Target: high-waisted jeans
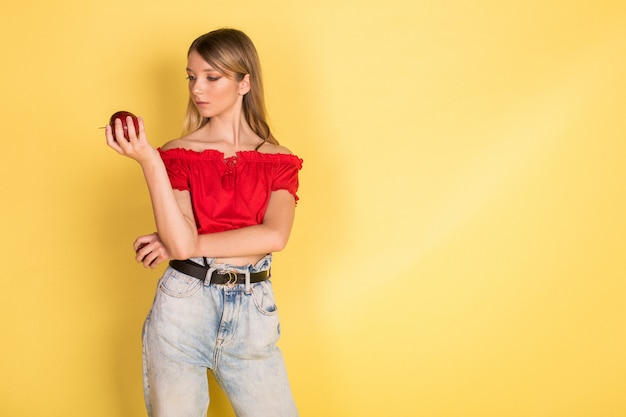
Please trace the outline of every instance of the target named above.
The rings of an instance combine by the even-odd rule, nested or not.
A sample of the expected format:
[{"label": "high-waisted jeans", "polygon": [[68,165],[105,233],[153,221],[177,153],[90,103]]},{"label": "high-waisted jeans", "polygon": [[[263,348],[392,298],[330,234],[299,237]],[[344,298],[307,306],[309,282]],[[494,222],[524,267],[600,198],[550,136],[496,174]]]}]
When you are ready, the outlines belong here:
[{"label": "high-waisted jeans", "polygon": [[[144,391],[149,417],[205,417],[209,403],[207,369],[212,370],[216,380],[227,395],[238,417],[294,417],[298,415],[291,392],[281,351],[276,345],[280,334],[280,328],[271,281],[250,284],[249,289],[244,283],[231,287],[224,285],[210,285],[168,267],[159,282],[153,305],[144,325],[143,333]],[[266,270],[271,265],[271,254],[249,267],[234,267],[227,265],[213,265],[218,269],[228,269],[244,273]],[[193,260],[203,264],[203,258]]]}]

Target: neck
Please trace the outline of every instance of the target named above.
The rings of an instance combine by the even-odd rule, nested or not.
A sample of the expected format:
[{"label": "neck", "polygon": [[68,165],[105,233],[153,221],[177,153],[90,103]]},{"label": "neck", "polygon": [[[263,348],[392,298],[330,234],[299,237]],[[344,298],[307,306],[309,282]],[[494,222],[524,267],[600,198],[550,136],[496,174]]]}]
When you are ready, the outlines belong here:
[{"label": "neck", "polygon": [[246,150],[257,145],[260,140],[245,120],[242,113],[237,117],[225,117],[221,115],[217,117],[212,117],[206,125],[202,129],[206,136],[204,137],[215,143],[220,143],[219,147],[222,147],[225,153],[235,152],[241,150]]},{"label": "neck", "polygon": [[242,140],[242,136],[246,130],[247,124],[243,117],[227,118],[220,116],[211,118],[207,124],[211,137],[227,142],[230,146],[238,146]]}]

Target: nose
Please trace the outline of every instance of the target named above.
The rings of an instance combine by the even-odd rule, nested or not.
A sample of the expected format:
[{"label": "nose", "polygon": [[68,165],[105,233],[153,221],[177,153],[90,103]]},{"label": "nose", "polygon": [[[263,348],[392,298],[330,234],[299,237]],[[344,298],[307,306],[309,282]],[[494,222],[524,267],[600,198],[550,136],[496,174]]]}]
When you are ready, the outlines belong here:
[{"label": "nose", "polygon": [[196,79],[191,82],[189,86],[190,92],[194,93],[195,94],[202,92],[202,86],[200,81],[202,81]]}]

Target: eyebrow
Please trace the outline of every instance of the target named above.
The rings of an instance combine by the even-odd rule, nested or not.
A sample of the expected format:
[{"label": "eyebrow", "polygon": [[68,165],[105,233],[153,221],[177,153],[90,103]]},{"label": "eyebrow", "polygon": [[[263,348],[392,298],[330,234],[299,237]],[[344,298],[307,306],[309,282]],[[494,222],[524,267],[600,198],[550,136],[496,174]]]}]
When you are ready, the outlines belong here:
[{"label": "eyebrow", "polygon": [[[201,71],[202,72],[221,72],[216,69],[212,68],[208,68]],[[194,72],[188,66],[186,69],[187,72]]]}]

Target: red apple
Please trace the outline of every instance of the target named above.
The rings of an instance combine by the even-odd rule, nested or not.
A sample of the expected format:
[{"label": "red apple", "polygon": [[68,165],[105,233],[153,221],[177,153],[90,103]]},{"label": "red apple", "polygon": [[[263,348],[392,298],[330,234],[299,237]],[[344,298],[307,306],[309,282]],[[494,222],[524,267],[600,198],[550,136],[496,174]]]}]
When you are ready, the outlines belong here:
[{"label": "red apple", "polygon": [[113,127],[113,135],[116,140],[115,135],[115,119],[120,119],[123,127],[124,136],[127,140],[129,139],[127,122],[127,118],[129,115],[132,119],[135,129],[135,131],[138,135],[139,127],[138,120],[136,116],[130,112],[126,111],[118,111],[111,116],[109,124]]}]

